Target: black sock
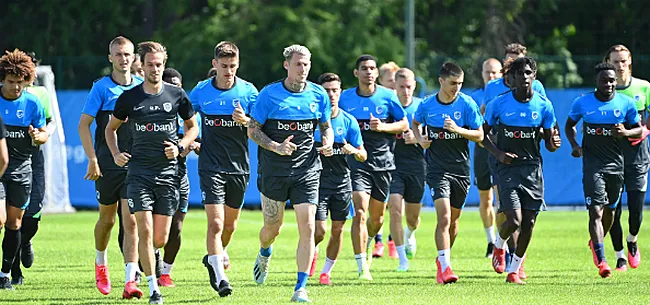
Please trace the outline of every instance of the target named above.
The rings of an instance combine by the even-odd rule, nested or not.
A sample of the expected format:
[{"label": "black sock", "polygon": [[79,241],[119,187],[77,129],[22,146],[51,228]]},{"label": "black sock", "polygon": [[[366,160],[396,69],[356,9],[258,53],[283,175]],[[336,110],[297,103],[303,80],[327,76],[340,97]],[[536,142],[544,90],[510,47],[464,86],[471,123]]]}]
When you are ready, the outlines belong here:
[{"label": "black sock", "polygon": [[14,259],[16,258],[20,243],[21,238],[21,234],[20,229],[16,230],[12,230],[8,228],[6,228],[2,244],[3,255],[3,259],[2,266],[0,271],[4,273],[10,273]]},{"label": "black sock", "polygon": [[[621,220],[622,209],[622,205],[620,201],[616,209],[612,226],[609,232],[612,241],[613,247],[615,251],[623,251],[623,233],[620,220]],[[630,192],[628,192],[628,202],[629,198]],[[607,234],[607,232],[604,233]]]},{"label": "black sock", "polygon": [[[123,247],[125,231],[124,233],[123,223],[123,220],[121,210],[122,209],[121,205],[121,201],[122,200],[118,201],[118,209],[117,213],[118,219],[118,243],[121,253],[124,254]],[[144,269],[139,269],[142,270]]]},{"label": "black sock", "polygon": [[383,235],[380,233],[376,235],[375,238],[375,243],[383,243]]},{"label": "black sock", "polygon": [[389,242],[393,240],[392,235],[389,234],[388,239]]},{"label": "black sock", "polygon": [[31,239],[34,237],[38,230],[39,226],[39,220],[35,218],[24,218],[22,224],[20,231],[21,231],[21,247],[23,247],[31,242]]},{"label": "black sock", "polygon": [[629,233],[634,236],[638,235],[643,218],[643,206],[646,196],[646,192],[636,191],[627,192],[628,200],[629,220],[628,218],[629,226]]}]

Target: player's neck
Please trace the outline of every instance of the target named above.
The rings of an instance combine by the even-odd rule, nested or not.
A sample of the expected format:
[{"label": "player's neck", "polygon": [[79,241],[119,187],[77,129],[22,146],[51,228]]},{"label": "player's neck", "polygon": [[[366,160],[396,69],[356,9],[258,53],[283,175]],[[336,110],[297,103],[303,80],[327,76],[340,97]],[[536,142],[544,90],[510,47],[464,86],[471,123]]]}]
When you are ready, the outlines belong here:
[{"label": "player's neck", "polygon": [[148,81],[145,81],[143,84],[143,88],[145,93],[153,95],[157,95],[158,94],[162,91],[163,87],[163,83],[162,81],[157,83],[152,83]]},{"label": "player's neck", "polygon": [[617,78],[617,87],[628,87],[630,84],[632,79],[631,75],[628,74],[628,75]]},{"label": "player's neck", "polygon": [[4,86],[0,86],[0,94],[4,100],[15,100],[21,97],[22,92],[18,93],[18,95],[14,96],[13,95],[6,92],[5,93],[5,88]]},{"label": "player's neck", "polygon": [[513,95],[516,100],[520,102],[527,102],[531,100],[533,95],[533,91],[532,88],[528,88],[527,90],[517,90],[516,87],[513,91]]},{"label": "player's neck", "polygon": [[337,106],[333,106],[331,109],[331,116],[330,118],[335,118],[339,115],[339,111],[341,109]]},{"label": "player's neck", "polygon": [[306,82],[302,82],[296,81],[288,77],[284,80],[284,84],[286,88],[293,92],[302,92],[306,87]]},{"label": "player's neck", "polygon": [[407,107],[411,104],[413,100],[411,96],[410,98],[402,97],[398,96],[398,98],[403,108]]},{"label": "player's neck", "polygon": [[132,76],[130,72],[131,71],[122,72],[118,72],[120,71],[113,70],[111,74],[111,78],[116,82],[121,85],[128,85],[132,83]]},{"label": "player's neck", "polygon": [[373,95],[376,90],[376,83],[366,84],[359,83],[358,90],[358,94],[362,96],[369,96]]},{"label": "player's neck", "polygon": [[443,103],[445,104],[449,104],[451,103],[457,98],[458,94],[454,95],[450,95],[445,92],[441,90],[438,94],[438,100]]},{"label": "player's neck", "polygon": [[235,79],[233,78],[232,80],[225,78],[227,79],[222,79],[217,76],[217,77],[214,78],[215,85],[217,89],[224,90],[228,90],[234,87],[235,83]]},{"label": "player's neck", "polygon": [[615,90],[611,95],[608,95],[597,90],[596,91],[594,94],[594,95],[599,101],[606,102],[610,101],[614,98],[615,94]]}]

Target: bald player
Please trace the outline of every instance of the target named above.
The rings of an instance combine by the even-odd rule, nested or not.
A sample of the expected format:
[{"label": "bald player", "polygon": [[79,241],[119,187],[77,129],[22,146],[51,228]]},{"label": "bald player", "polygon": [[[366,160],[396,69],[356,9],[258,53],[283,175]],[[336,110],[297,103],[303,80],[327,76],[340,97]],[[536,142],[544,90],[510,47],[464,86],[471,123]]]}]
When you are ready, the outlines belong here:
[{"label": "bald player", "polygon": [[[477,187],[479,191],[480,201],[479,211],[487,237],[487,246],[486,257],[491,257],[494,247],[494,243],[496,239],[494,227],[495,217],[493,207],[493,201],[496,196],[498,199],[498,192],[496,186],[496,180],[491,176],[488,164],[488,152],[482,145],[477,143],[474,150],[474,183]],[[482,63],[482,71],[483,87],[475,90],[470,94],[476,103],[480,106],[481,114],[485,114],[485,104],[484,100],[485,92],[485,85],[491,81],[502,77],[502,65],[500,61],[494,58],[489,58]],[[497,196],[493,195],[492,188],[494,192]]]}]

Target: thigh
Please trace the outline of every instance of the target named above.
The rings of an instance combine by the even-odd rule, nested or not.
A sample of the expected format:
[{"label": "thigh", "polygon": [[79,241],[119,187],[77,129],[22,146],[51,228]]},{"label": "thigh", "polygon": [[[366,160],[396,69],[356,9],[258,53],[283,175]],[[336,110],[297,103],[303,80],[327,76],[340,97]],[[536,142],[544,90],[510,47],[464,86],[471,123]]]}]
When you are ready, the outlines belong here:
[{"label": "thigh", "polygon": [[227,175],[226,191],[226,195],[225,204],[229,207],[236,209],[241,209],[243,205],[244,201],[245,194],[248,184],[249,179],[249,175],[248,174],[244,175]]},{"label": "thigh", "polygon": [[277,226],[281,226],[283,222],[284,212],[286,201],[279,201],[266,197],[262,192],[261,197],[261,203],[264,221],[265,225]]},{"label": "thigh", "polygon": [[474,168],[475,179],[474,183],[479,190],[489,190],[492,186],[491,176],[489,167],[488,162],[488,156],[489,152],[484,148],[477,144],[475,147],[473,164]]},{"label": "thigh", "polygon": [[372,185],[370,193],[372,199],[382,202],[386,203],[390,190],[391,181],[392,173],[389,171],[378,171],[374,172],[371,172],[372,181]]},{"label": "thigh", "polygon": [[292,205],[307,203],[315,205],[318,204],[318,192],[320,184],[320,171],[313,171],[315,172],[310,172],[296,176],[290,177],[290,181],[292,185],[289,188],[289,200]]}]

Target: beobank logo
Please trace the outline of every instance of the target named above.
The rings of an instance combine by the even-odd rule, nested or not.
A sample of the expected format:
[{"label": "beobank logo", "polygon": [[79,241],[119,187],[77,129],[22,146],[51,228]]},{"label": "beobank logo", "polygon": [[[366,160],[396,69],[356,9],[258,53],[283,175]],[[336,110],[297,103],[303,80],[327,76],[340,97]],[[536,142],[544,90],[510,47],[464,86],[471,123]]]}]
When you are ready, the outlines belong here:
[{"label": "beobank logo", "polygon": [[613,130],[602,127],[597,127],[593,128],[593,127],[586,126],[585,128],[586,134],[596,136],[612,136],[612,131]]},{"label": "beobank logo", "polygon": [[369,121],[359,121],[358,124],[361,131],[370,131],[371,129],[371,127]]},{"label": "beobank logo", "polygon": [[288,122],[286,123],[278,121],[277,124],[277,128],[278,130],[299,131],[312,131],[314,128],[314,123],[310,121],[308,122]]},{"label": "beobank logo", "polygon": [[176,130],[176,126],[175,122],[164,123],[166,124],[151,123],[143,124],[135,123],[135,130],[139,132],[175,132]]},{"label": "beobank logo", "polygon": [[511,131],[507,129],[504,129],[503,132],[505,137],[515,139],[534,139],[536,135],[535,131],[528,132],[516,130],[515,131]]},{"label": "beobank logo", "polygon": [[463,137],[461,135],[456,133],[450,132],[445,130],[436,132],[437,131],[429,130],[428,135],[429,139],[432,140],[455,140],[460,139]]},{"label": "beobank logo", "polygon": [[204,119],[204,124],[205,126],[216,127],[242,127],[243,125],[231,119],[232,120],[227,120],[222,118],[218,118],[210,119],[206,117]]}]

